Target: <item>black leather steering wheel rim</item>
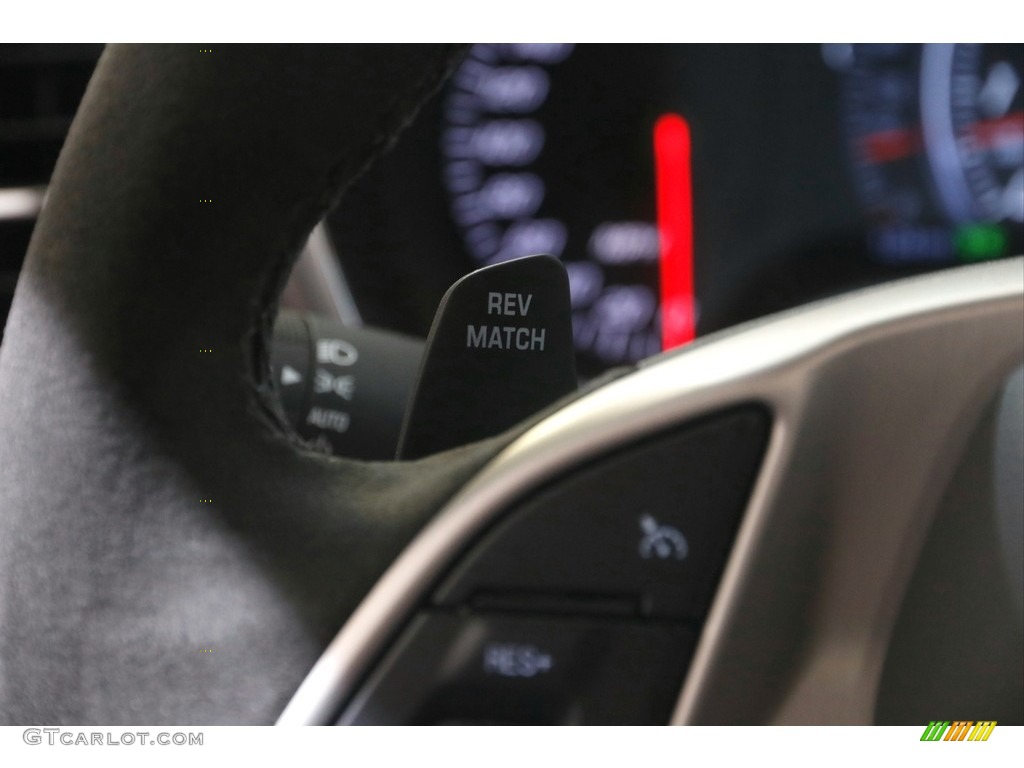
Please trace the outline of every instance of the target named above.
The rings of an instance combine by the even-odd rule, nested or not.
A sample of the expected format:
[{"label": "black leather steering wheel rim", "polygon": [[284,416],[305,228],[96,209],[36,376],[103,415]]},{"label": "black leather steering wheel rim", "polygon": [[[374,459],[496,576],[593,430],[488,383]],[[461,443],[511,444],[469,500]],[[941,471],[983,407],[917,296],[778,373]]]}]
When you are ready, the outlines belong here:
[{"label": "black leather steering wheel rim", "polygon": [[198,46],[113,46],[104,53],[64,148],[23,269],[0,357],[0,660],[0,712],[5,723],[272,723],[322,649],[384,568],[438,506],[507,441],[502,437],[415,463],[362,463],[328,458],[307,450],[288,433],[269,390],[266,339],[280,289],[305,235],[350,181],[387,145],[460,54],[459,46],[231,46],[204,51]]}]

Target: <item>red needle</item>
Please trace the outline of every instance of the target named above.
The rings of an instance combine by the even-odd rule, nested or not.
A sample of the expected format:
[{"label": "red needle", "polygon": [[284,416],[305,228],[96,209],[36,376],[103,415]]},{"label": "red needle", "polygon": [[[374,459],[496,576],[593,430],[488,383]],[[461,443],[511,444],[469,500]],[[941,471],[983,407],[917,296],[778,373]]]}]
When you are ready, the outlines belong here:
[{"label": "red needle", "polygon": [[970,128],[976,139],[983,147],[990,147],[997,144],[1013,142],[1020,143],[1024,136],[1024,112],[1018,111],[996,118],[975,122]]},{"label": "red needle", "polygon": [[877,164],[897,161],[917,153],[923,148],[923,140],[920,128],[902,128],[876,132],[865,136],[861,140],[862,148],[868,162]]},{"label": "red needle", "polygon": [[655,179],[660,255],[662,349],[666,350],[688,343],[695,338],[693,271],[693,228],[691,174],[691,147],[689,127],[684,118],[676,114],[664,114],[655,122],[654,131]]},{"label": "red needle", "polygon": [[[919,127],[885,130],[866,135],[861,140],[861,146],[867,160],[873,163],[884,163],[897,161],[915,154],[923,149],[923,138]],[[973,134],[974,139],[981,148],[987,148],[1003,142],[1020,141],[1024,126],[1024,113],[1018,111],[1001,117],[977,121],[967,127],[966,133]]]}]

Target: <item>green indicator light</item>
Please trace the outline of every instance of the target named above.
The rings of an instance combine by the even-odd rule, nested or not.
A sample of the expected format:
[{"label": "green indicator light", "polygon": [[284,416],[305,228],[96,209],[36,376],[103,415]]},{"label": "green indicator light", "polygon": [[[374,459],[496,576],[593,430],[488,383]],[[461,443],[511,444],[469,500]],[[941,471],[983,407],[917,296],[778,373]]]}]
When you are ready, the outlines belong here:
[{"label": "green indicator light", "polygon": [[959,227],[954,234],[955,248],[960,259],[965,262],[983,261],[996,258],[1005,255],[1007,246],[1007,235],[999,225],[993,224],[971,224]]}]

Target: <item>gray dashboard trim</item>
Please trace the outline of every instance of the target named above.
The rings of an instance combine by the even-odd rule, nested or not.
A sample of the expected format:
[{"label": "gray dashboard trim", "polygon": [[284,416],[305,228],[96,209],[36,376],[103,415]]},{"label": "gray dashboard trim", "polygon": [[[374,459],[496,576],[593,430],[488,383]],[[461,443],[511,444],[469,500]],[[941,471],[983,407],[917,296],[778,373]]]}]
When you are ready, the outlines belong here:
[{"label": "gray dashboard trim", "polygon": [[433,582],[478,532],[538,485],[586,460],[654,432],[742,402],[763,402],[776,417],[766,457],[672,720],[676,724],[778,723],[871,723],[882,662],[901,599],[944,486],[934,480],[949,475],[982,409],[1024,357],[1024,257],[1011,260],[944,271],[843,296],[712,337],[689,348],[654,358],[634,372],[580,398],[527,431],[462,489],[396,560],[328,647],[279,718],[278,724],[328,724]]}]

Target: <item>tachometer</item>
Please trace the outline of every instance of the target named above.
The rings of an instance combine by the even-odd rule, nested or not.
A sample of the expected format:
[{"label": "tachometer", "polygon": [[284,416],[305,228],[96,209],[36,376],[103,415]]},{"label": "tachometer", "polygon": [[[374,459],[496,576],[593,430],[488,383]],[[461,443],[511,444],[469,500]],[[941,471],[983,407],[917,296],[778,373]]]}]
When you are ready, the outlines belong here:
[{"label": "tachometer", "polygon": [[872,252],[885,262],[900,264],[939,264],[999,257],[1022,249],[1024,217],[1024,112],[1022,108],[1022,77],[1024,73],[1024,45],[899,45],[827,46],[825,59],[843,72],[844,116],[854,172],[861,196],[868,210]]},{"label": "tachometer", "polygon": [[956,221],[983,221],[1014,223],[1019,227],[1024,221],[1024,98],[1021,79],[1024,74],[1024,45],[972,45],[927,45],[922,59],[923,116],[930,156],[936,158],[949,154],[949,166],[959,166],[961,173],[947,172],[945,161],[936,160],[936,178],[945,179],[940,190],[949,215]]},{"label": "tachometer", "polygon": [[[545,252],[563,260],[569,274],[580,372],[591,375],[613,364],[638,360],[662,350],[662,293],[669,289],[675,299],[663,313],[676,333],[670,343],[692,337],[694,304],[686,259],[687,201],[679,198],[681,175],[688,172],[684,161],[672,154],[681,145],[676,122],[662,130],[663,157],[657,163],[663,187],[674,192],[668,196],[656,194],[655,126],[663,116],[668,86],[662,79],[663,50],[632,46],[618,49],[621,58],[609,67],[608,50],[564,45],[476,45],[455,75],[445,102],[442,144],[444,179],[453,215],[467,250],[480,265]],[[661,281],[662,255],[672,256],[673,281]],[[659,232],[659,204],[661,220],[673,223]]]}]

